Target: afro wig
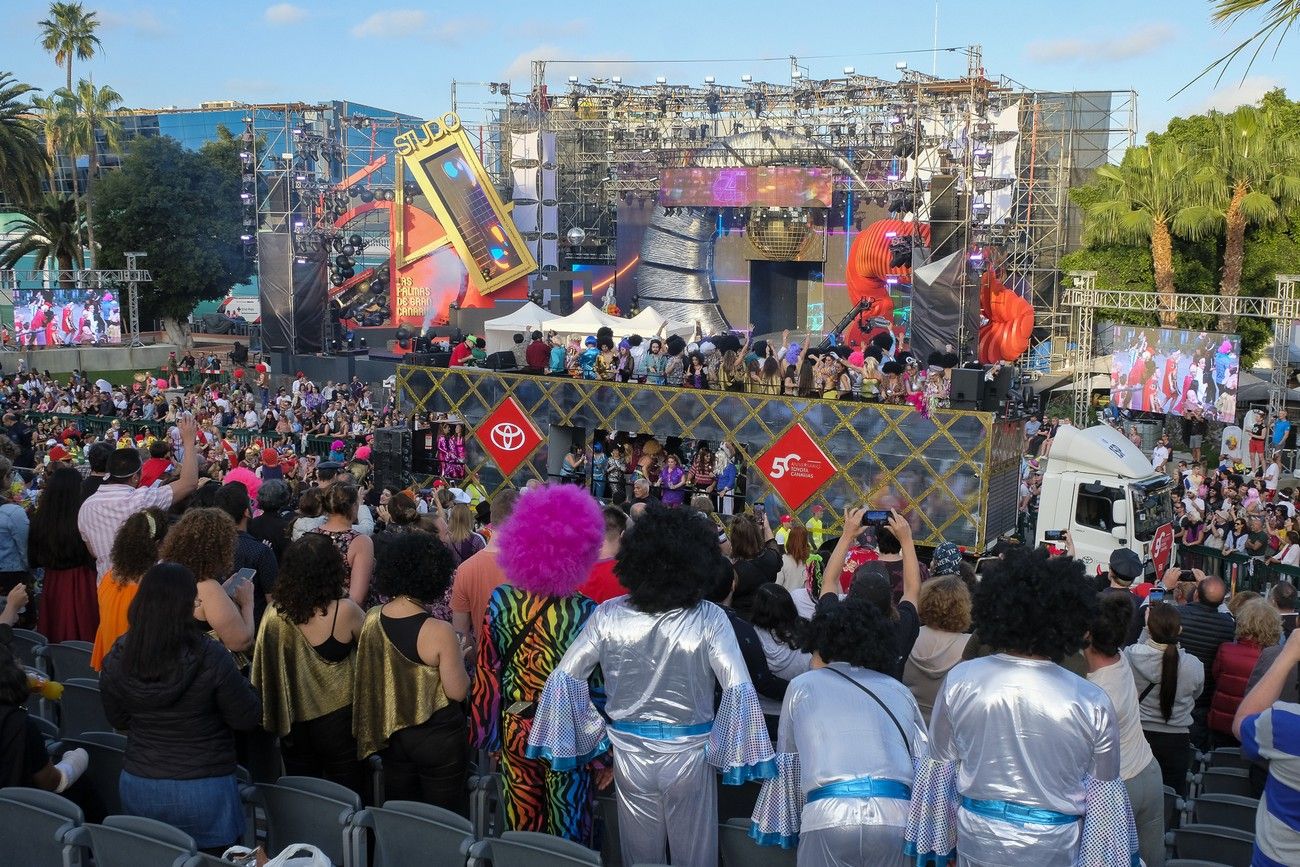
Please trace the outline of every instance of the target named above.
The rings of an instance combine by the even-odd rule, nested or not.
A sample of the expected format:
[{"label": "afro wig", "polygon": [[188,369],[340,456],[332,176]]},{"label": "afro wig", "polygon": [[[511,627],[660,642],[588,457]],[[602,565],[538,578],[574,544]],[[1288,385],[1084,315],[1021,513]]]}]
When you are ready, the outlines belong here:
[{"label": "afro wig", "polygon": [[831,597],[820,604],[812,620],[804,629],[803,651],[815,653],[826,663],[837,661],[891,675],[896,672],[899,659],[894,626],[873,604],[866,600],[850,597],[842,601]]},{"label": "afro wig", "polygon": [[976,631],[981,641],[997,651],[1044,657],[1058,662],[1080,649],[1097,612],[1098,602],[1093,583],[1087,578],[1082,562],[1068,557],[1053,557],[1043,548],[1029,549],[1009,550],[1001,560],[992,564],[977,587],[973,611]]},{"label": "afro wig", "polygon": [[497,533],[500,565],[509,583],[522,590],[547,596],[569,596],[587,576],[598,556],[604,539],[604,519],[599,505],[581,486],[546,486],[520,497],[510,517]]},{"label": "afro wig", "polygon": [[666,340],[664,346],[669,356],[676,356],[682,354],[686,348],[686,341],[681,337],[677,335],[669,335]]},{"label": "afro wig", "polygon": [[644,513],[623,536],[614,569],[615,575],[629,592],[631,603],[644,613],[659,613],[681,608],[690,608],[704,599],[721,574],[731,572],[731,565],[722,554],[717,537],[717,528],[707,517],[687,509],[672,509],[652,501]]},{"label": "afro wig", "polygon": [[729,351],[739,352],[742,346],[742,342],[737,335],[731,333],[727,333],[711,337],[709,339],[720,353]]}]

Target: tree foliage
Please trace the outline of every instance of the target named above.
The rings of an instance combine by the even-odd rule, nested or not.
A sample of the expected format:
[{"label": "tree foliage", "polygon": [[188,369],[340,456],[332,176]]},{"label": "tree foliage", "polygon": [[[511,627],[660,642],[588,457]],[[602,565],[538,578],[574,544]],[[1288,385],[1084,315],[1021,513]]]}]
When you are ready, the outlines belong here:
[{"label": "tree foliage", "polygon": [[18,204],[31,203],[40,199],[40,182],[48,166],[46,152],[40,140],[39,132],[28,116],[30,109],[28,101],[37,89],[29,85],[16,81],[9,72],[0,72],[0,194]]},{"label": "tree foliage", "polygon": [[[1240,289],[1241,295],[1268,296],[1276,291],[1275,274],[1295,272],[1300,261],[1300,207],[1282,197],[1277,218],[1268,224],[1246,226]],[[1067,255],[1061,262],[1062,271],[1085,270],[1098,271],[1098,286],[1109,288],[1130,288],[1136,291],[1154,291],[1154,272],[1148,243],[1118,244],[1091,237],[1083,248]],[[1174,237],[1172,247],[1176,289],[1182,294],[1219,295],[1224,266],[1225,235],[1219,233],[1194,239]],[[1172,119],[1164,132],[1147,135],[1146,147],[1158,149],[1171,144],[1200,155],[1212,151],[1222,136],[1224,115],[1213,113]],[[1288,99],[1283,89],[1272,90],[1261,99],[1260,109],[1270,114],[1279,128],[1300,133],[1300,103]],[[1241,317],[1234,326],[1242,336],[1244,362],[1250,365],[1272,340],[1272,322]],[[1070,199],[1086,212],[1107,194],[1102,179],[1071,189]],[[1134,324],[1155,324],[1154,317],[1103,309],[1098,316]],[[1183,316],[1178,317],[1178,327],[1216,329],[1218,323],[1210,317]]]},{"label": "tree foliage", "polygon": [[232,285],[249,282],[253,265],[244,255],[240,235],[243,230],[238,157],[232,142],[217,141],[197,152],[187,150],[172,138],[134,138],[119,170],[100,179],[96,192],[95,229],[104,268],[124,264],[126,251],[143,251],[149,255],[144,264],[152,272],[153,282],[141,286],[141,302],[159,315],[182,321],[199,302],[223,297]]},{"label": "tree foliage", "polygon": [[31,253],[35,258],[34,267],[42,270],[48,262],[54,262],[62,272],[84,267],[79,239],[82,221],[72,198],[50,193],[32,205],[20,206],[19,217],[10,228],[15,238],[0,244],[0,268],[14,268],[21,259]]}]

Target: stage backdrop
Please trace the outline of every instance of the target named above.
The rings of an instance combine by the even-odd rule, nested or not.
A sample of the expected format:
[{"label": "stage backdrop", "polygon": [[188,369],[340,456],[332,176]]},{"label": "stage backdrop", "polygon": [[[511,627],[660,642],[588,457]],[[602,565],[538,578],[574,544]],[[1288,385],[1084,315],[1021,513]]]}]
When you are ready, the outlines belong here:
[{"label": "stage backdrop", "polygon": [[269,351],[296,351],[296,347],[291,346],[294,325],[293,296],[293,278],[291,254],[292,239],[287,231],[263,231],[258,233],[258,262],[260,301],[262,313],[262,339],[264,348]]}]

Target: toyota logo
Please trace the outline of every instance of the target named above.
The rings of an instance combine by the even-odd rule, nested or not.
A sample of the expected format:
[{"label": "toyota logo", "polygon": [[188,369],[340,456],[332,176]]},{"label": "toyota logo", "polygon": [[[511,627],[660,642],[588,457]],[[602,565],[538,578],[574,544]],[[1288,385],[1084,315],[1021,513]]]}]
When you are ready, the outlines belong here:
[{"label": "toyota logo", "polygon": [[516,424],[509,422],[499,422],[489,431],[489,438],[492,444],[504,451],[513,452],[523,447],[526,438],[524,430]]}]

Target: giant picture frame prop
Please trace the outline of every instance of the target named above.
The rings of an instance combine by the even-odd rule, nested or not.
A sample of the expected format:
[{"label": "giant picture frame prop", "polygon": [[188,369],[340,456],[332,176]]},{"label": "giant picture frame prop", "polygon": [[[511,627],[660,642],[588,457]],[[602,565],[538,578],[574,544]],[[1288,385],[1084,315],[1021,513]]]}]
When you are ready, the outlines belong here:
[{"label": "giant picture frame prop", "polygon": [[488,294],[537,269],[536,262],[495,189],[456,114],[448,113],[440,119],[428,121],[420,128],[395,137],[397,152],[421,189],[467,269],[471,283],[482,294]]}]

